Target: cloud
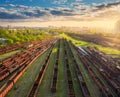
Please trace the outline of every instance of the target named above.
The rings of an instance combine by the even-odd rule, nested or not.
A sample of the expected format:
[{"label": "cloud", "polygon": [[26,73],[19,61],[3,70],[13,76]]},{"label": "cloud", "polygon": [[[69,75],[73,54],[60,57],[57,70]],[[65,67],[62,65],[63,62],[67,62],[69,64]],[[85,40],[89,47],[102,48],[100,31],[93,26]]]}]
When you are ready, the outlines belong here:
[{"label": "cloud", "polygon": [[115,1],[117,2],[109,3],[98,3],[100,4],[93,3],[93,6],[97,8],[99,10],[106,8],[110,8],[114,6],[120,5],[120,1]]},{"label": "cloud", "polygon": [[57,11],[55,10],[51,10],[51,12],[49,12],[53,15],[60,16],[68,16],[75,15],[75,14],[71,12],[67,12],[58,10]]},{"label": "cloud", "polygon": [[12,14],[4,12],[0,12],[0,18],[3,19],[24,19],[26,18],[22,15],[18,14]]},{"label": "cloud", "polygon": [[48,15],[48,11],[39,7],[32,7],[21,5],[11,5],[13,6],[9,5],[12,6],[8,9],[3,7],[0,7],[0,18],[3,19],[24,19],[31,18],[35,18],[43,16]]},{"label": "cloud", "polygon": [[53,0],[52,4],[65,4],[67,1],[68,0]]},{"label": "cloud", "polygon": [[[21,5],[14,4],[4,5],[0,7],[0,19],[5,19],[9,20],[13,19],[13,20],[20,19],[27,20],[27,21],[32,19],[37,20],[37,19],[41,21],[45,21],[64,20],[62,21],[67,20],[84,21],[86,20],[89,21],[105,18],[113,16],[113,18],[118,18],[120,15],[120,1],[113,2],[103,3],[98,3],[100,4],[93,3],[93,5],[92,6],[82,3],[82,0],[76,0],[73,2],[69,3],[69,6],[65,5],[67,6],[61,7],[61,6],[50,8],[46,8],[35,6],[36,7]],[[62,4],[66,3],[68,4],[67,0],[62,0],[56,1],[58,0],[53,0],[53,2],[58,2],[55,4]],[[18,21],[20,20],[16,20]]]},{"label": "cloud", "polygon": [[120,0],[115,2],[94,3],[92,5],[88,5],[84,4],[82,0],[70,0],[74,2],[68,2],[68,0],[50,0],[55,2],[53,3],[59,6],[49,7],[45,8],[36,6],[32,7],[32,6],[19,5],[15,4],[3,5],[1,6],[0,4],[0,25],[4,25],[21,26],[32,26],[30,27],[37,26],[51,26],[62,26],[81,27],[97,27],[112,28],[117,20],[120,19]]},{"label": "cloud", "polygon": [[33,7],[21,5],[13,5],[9,4],[9,9],[4,7],[0,7],[0,16],[1,14],[0,18],[3,19],[15,19],[13,18],[18,19],[23,19],[21,18],[25,19],[32,18],[37,18],[46,16],[50,17],[48,16],[70,16],[75,15],[78,13],[74,10],[69,8],[58,7],[54,8],[47,8],[37,7]]},{"label": "cloud", "polygon": [[84,0],[75,0],[76,2],[80,2]]},{"label": "cloud", "polygon": [[34,0],[29,0],[31,2]]},{"label": "cloud", "polygon": [[25,19],[26,17],[26,16],[20,13],[17,13],[17,11],[13,9],[9,9],[9,10],[2,7],[0,7],[0,18],[3,19]]},{"label": "cloud", "polygon": [[14,7],[16,6],[14,4],[10,4],[7,6]]},{"label": "cloud", "polygon": [[72,16],[78,14],[78,12],[75,12],[77,11],[69,8],[63,8],[59,7],[55,9],[51,9],[50,12],[52,15],[59,16]]}]

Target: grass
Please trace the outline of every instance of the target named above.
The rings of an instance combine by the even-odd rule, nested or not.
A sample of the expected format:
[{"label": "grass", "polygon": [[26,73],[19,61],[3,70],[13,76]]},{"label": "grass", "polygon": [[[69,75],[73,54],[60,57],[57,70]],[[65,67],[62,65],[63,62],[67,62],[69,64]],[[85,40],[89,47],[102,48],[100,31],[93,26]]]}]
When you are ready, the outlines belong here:
[{"label": "grass", "polygon": [[79,39],[79,40],[71,37],[63,33],[64,34],[60,34],[60,37],[66,38],[68,40],[72,41],[73,44],[77,46],[90,46],[98,48],[98,50],[99,50],[107,54],[115,54],[120,55],[120,50],[115,49],[108,47],[104,47],[100,45],[97,45],[93,43],[84,41]]},{"label": "grass", "polygon": [[67,95],[67,87],[66,89],[67,85],[66,77],[65,73],[66,75],[65,68],[64,60],[63,49],[63,42],[61,39],[60,44],[60,49],[61,47],[60,52],[60,56],[58,68],[58,78],[57,87],[57,91],[56,93],[52,93],[51,90],[51,86],[53,74],[54,67],[55,63],[56,55],[58,44],[58,43],[56,44],[52,52],[52,54],[50,58],[50,60],[48,64],[48,67],[47,67],[45,75],[41,84],[38,91],[37,97],[67,97],[68,93]]},{"label": "grass", "polygon": [[71,45],[70,46],[77,62],[79,66],[81,72],[85,81],[89,91],[90,91],[91,97],[100,97],[100,93],[97,86],[95,84],[92,78],[88,72],[85,68],[83,64],[81,62],[77,54],[77,53]]},{"label": "grass", "polygon": [[91,63],[90,66],[97,76],[99,78],[100,78],[101,81],[107,89],[108,87],[110,91],[113,96],[113,97],[117,97],[117,96],[114,91],[108,84],[107,82],[103,77],[98,71]]},{"label": "grass", "polygon": [[68,92],[67,88],[68,90],[67,83],[66,76],[67,78],[66,73],[66,69],[64,61],[65,61],[64,58],[64,51],[63,40],[61,40],[60,43],[60,55],[58,69],[58,77],[57,90],[56,97],[68,97]]},{"label": "grass", "polygon": [[75,73],[74,64],[72,60],[71,54],[70,52],[69,54],[70,50],[67,45],[67,55],[70,69],[73,83],[75,93],[76,97],[83,97],[81,89],[79,83],[78,84],[77,74]]},{"label": "grass", "polygon": [[71,42],[77,46],[86,46],[90,44],[93,44],[85,41],[84,41],[73,38],[64,33],[63,33],[59,35],[61,36],[60,37],[66,38],[68,41],[73,41]]},{"label": "grass", "polygon": [[[45,74],[43,78],[43,80],[39,88],[38,92],[37,97],[68,97],[68,90],[67,92],[68,87],[67,86],[66,73],[64,61],[64,55],[63,53],[64,49],[63,45],[63,41],[61,39],[60,44],[60,56],[58,68],[59,68],[58,71],[58,76],[57,91],[54,95],[50,90],[53,74],[54,64],[55,63],[57,48],[58,44],[59,43],[55,44],[54,50],[53,48],[52,54],[50,58],[50,60],[48,64],[48,66],[46,70]],[[32,85],[33,84],[36,77],[39,71],[39,70],[43,63],[45,58],[46,58],[48,50],[47,52],[38,58],[30,67],[21,77],[9,92],[6,96],[7,97],[26,97],[27,94]]]},{"label": "grass", "polygon": [[10,56],[15,54],[21,51],[22,50],[17,50],[3,54],[0,55],[0,60],[2,60],[8,57],[10,57]]},{"label": "grass", "polygon": [[[60,40],[60,53],[58,69],[58,77],[57,88],[57,92],[53,94],[50,90],[51,86],[52,79],[53,75],[54,66],[55,64],[56,54],[58,46],[58,41],[55,45],[52,51],[52,53],[50,57],[50,60],[41,84],[38,90],[37,97],[68,97],[68,90],[66,70],[64,55],[64,49],[63,40]],[[31,64],[30,68],[24,73],[7,95],[6,97],[26,97],[27,94],[33,84],[36,77],[40,69],[40,68],[44,62],[47,55],[49,51],[48,49],[48,51],[43,54],[44,55],[39,56],[33,64]],[[77,54],[77,51],[69,44],[71,48],[77,62],[79,66],[81,72],[83,76],[87,86],[90,92],[91,96],[92,97],[101,97],[100,92],[97,87],[89,73],[85,68],[84,64],[82,64]],[[70,59],[72,58],[69,50],[67,46],[67,53],[71,74],[74,88],[76,96],[77,97],[83,97],[81,89],[77,80],[77,75],[74,68],[73,63],[74,62]],[[94,44],[80,40],[75,39],[66,35],[67,34],[61,34],[60,36],[65,38],[69,41],[70,40],[75,44],[78,46],[81,46],[94,45]],[[106,88],[108,86],[104,80],[99,74],[96,70],[96,69],[93,68],[99,77],[100,77],[104,84],[106,84]],[[111,90],[112,92],[112,89]]]},{"label": "grass", "polygon": [[50,62],[49,60],[48,66],[45,73],[44,77],[38,91],[37,96],[38,97],[52,97],[53,94],[52,94],[50,90],[51,86],[52,79],[53,75],[53,71],[55,62],[57,49],[58,43],[58,41],[55,45],[55,46],[52,51],[52,53],[50,57]]},{"label": "grass", "polygon": [[46,52],[37,58],[36,61],[33,62],[30,67],[21,77],[9,92],[6,96],[7,97],[26,97],[27,93],[29,90],[34,81],[36,76],[37,76],[38,73],[40,68],[45,60],[45,59],[47,55],[48,51]]}]

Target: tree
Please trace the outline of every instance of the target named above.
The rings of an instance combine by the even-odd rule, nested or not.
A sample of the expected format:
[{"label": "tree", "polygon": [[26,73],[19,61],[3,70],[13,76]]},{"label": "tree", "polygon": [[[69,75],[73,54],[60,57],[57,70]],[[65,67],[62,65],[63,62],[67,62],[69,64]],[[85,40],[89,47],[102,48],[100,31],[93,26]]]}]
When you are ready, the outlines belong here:
[{"label": "tree", "polygon": [[13,44],[13,40],[11,39],[9,39],[5,41],[9,44]]}]

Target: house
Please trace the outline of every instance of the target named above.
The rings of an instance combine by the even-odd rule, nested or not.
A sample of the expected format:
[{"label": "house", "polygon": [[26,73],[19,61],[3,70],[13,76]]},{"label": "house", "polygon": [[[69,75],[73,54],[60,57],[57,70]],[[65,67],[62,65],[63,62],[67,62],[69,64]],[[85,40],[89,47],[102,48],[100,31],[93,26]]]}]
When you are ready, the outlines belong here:
[{"label": "house", "polygon": [[6,44],[6,40],[8,39],[0,38],[0,44]]}]

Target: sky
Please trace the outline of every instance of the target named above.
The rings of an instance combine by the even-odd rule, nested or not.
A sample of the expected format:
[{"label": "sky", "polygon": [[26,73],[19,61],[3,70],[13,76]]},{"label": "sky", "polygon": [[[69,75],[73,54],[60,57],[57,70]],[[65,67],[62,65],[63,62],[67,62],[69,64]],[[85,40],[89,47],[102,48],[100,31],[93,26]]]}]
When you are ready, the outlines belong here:
[{"label": "sky", "polygon": [[59,27],[63,26],[74,27],[81,27],[85,26],[89,27],[108,28],[113,28],[116,21],[120,19],[120,0],[0,0],[0,26],[5,26],[9,25],[16,26],[35,26],[40,27],[55,26]]}]

